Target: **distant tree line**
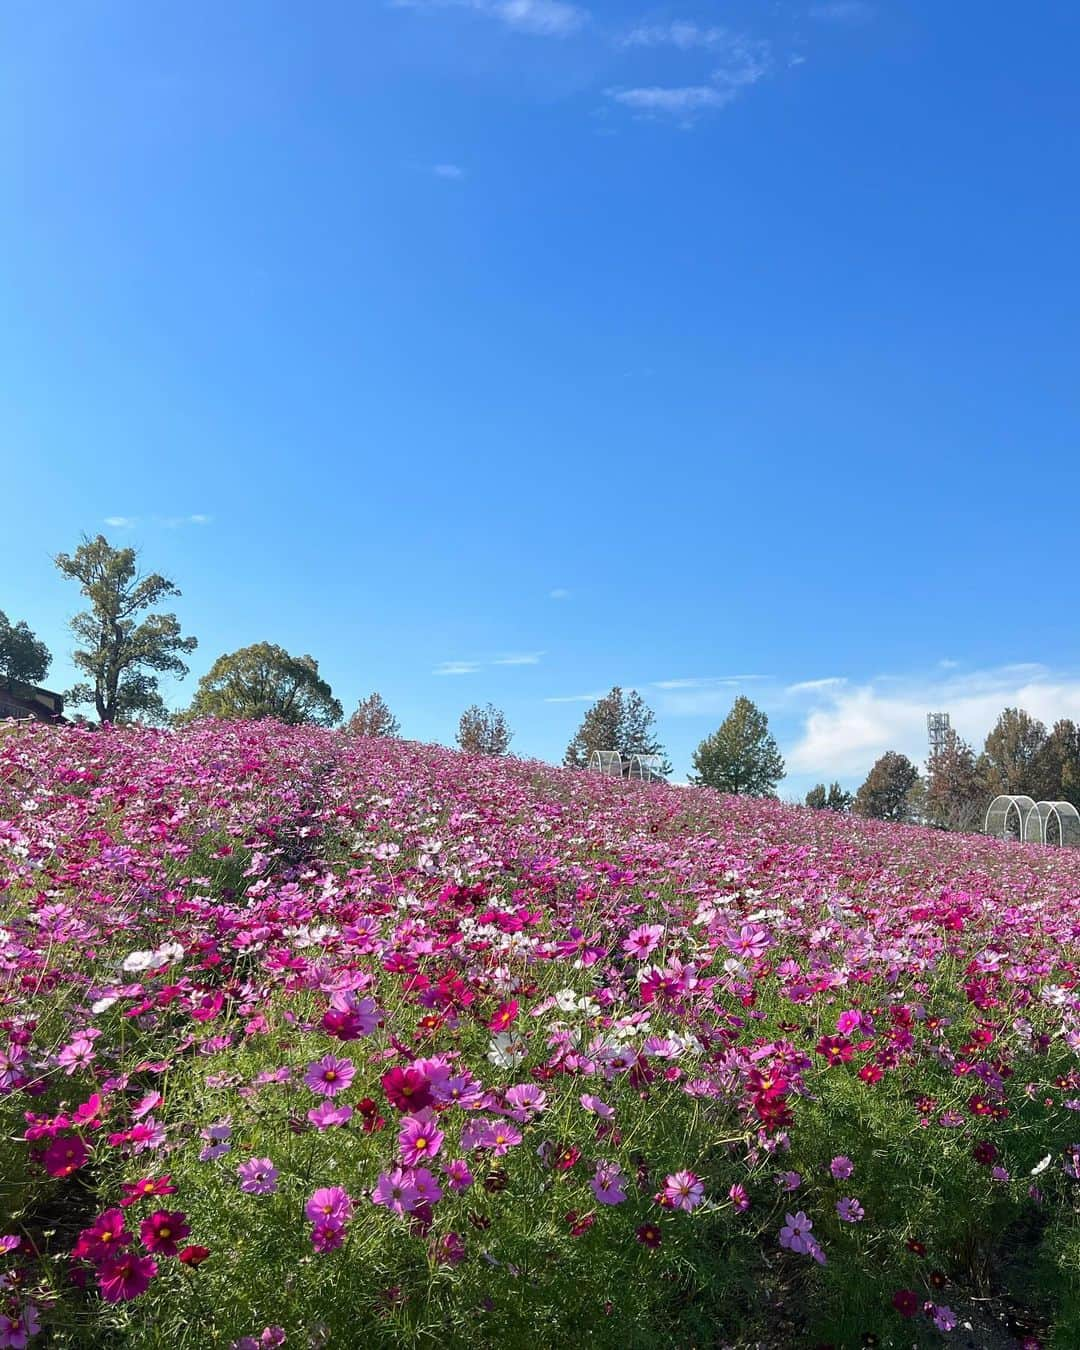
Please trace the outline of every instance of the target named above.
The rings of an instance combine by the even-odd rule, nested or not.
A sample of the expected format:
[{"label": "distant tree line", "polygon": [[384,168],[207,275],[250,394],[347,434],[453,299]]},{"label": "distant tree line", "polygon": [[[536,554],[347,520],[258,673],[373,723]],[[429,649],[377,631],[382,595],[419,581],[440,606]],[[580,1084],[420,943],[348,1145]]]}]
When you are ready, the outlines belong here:
[{"label": "distant tree line", "polygon": [[978,754],[953,728],[949,730],[940,749],[928,759],[924,773],[904,754],[889,750],[878,759],[852,799],[835,782],[828,791],[819,783],[806,794],[806,806],[839,810],[851,809],[860,816],[898,822],[922,823],[948,830],[969,831],[980,829],[989,802],[997,795],[1027,795],[1036,800],[1067,800],[1080,810],[1080,728],[1070,719],[1057,720],[1051,729],[1021,708],[1005,708],[986,737],[982,752]]}]

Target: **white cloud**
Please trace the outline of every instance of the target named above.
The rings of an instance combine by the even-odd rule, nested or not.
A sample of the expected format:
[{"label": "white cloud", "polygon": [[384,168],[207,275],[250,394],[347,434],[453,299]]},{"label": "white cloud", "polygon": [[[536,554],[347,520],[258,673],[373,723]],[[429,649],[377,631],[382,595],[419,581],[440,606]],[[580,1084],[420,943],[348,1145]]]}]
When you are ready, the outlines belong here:
[{"label": "white cloud", "polygon": [[493,659],[492,664],[500,666],[518,666],[538,664],[544,652],[531,652],[527,653],[509,654]]},{"label": "white cloud", "polygon": [[468,661],[446,661],[439,664],[431,673],[441,676],[457,676],[475,673],[480,669],[480,663]]},{"label": "white cloud", "polygon": [[[155,516],[149,518],[150,525],[170,529],[191,525],[207,525],[212,523],[212,516],[202,513],[195,513],[190,515],[161,517]],[[104,523],[112,528],[135,528],[139,523],[139,518],[116,515],[105,518]]]},{"label": "white cloud", "polygon": [[586,702],[591,703],[605,696],[610,690],[604,690],[581,694],[565,696],[549,696],[544,699],[544,703],[559,704]]},{"label": "white cloud", "polygon": [[772,65],[771,47],[768,42],[717,29],[697,31],[717,35],[709,45],[721,50],[720,64],[711,72],[708,83],[678,86],[651,85],[628,88],[609,88],[606,92],[609,98],[641,113],[677,116],[686,124],[701,111],[726,107],[736,99],[743,90],[755,84],[767,75]]},{"label": "white cloud", "polygon": [[675,21],[667,24],[643,24],[636,27],[619,40],[619,45],[626,47],[651,47],[669,45],[684,50],[701,47],[716,46],[731,38],[729,30],[719,27],[703,28],[695,23],[686,21]]},{"label": "white cloud", "polygon": [[820,690],[820,705],[806,715],[800,739],[784,753],[789,772],[842,775],[866,774],[874,760],[887,750],[898,750],[920,764],[927,755],[926,713],[930,711],[948,711],[952,726],[977,749],[1004,707],[1017,705],[1048,724],[1062,717],[1080,718],[1080,677],[1048,671],[1036,663],[1025,663],[957,676],[943,676],[927,680],[881,677],[861,685],[837,684]]},{"label": "white cloud", "polygon": [[135,518],[117,515],[104,518],[104,523],[108,526],[121,529],[132,528],[138,523]]},{"label": "white cloud", "polygon": [[571,593],[567,588],[558,587],[549,591],[549,599],[558,601],[568,599]]},{"label": "white cloud", "polygon": [[432,166],[431,172],[435,176],[442,179],[452,181],[462,181],[465,177],[465,171],[458,165],[451,163],[440,163]]},{"label": "white cloud", "polygon": [[579,30],[589,18],[588,11],[565,0],[392,0],[393,7],[432,11],[454,8],[467,10],[497,20],[512,30],[526,34],[548,37],[566,37]]}]

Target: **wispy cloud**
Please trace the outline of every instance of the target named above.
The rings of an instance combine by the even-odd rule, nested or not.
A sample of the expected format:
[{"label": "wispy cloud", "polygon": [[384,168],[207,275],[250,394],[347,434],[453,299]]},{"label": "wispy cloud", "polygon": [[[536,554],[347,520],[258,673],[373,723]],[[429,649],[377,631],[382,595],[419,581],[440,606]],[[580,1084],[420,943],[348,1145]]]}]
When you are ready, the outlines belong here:
[{"label": "wispy cloud", "polygon": [[824,677],[795,683],[787,686],[785,692],[789,695],[816,694],[826,690],[835,689],[847,683],[846,677]]},{"label": "wispy cloud", "polygon": [[537,652],[510,654],[493,659],[491,664],[499,666],[515,666],[534,665],[538,664],[544,652]]},{"label": "wispy cloud", "polygon": [[[709,37],[706,45],[720,53],[720,63],[713,69],[706,82],[673,86],[658,84],[625,88],[609,88],[606,92],[610,99],[643,115],[669,115],[688,125],[702,111],[721,109],[731,104],[745,90],[763,79],[772,68],[772,52],[769,42],[718,29],[694,30]],[[640,31],[658,33],[665,30],[657,28]],[[671,25],[667,30],[670,39]]]},{"label": "wispy cloud", "polygon": [[558,601],[568,599],[571,593],[567,588],[558,587],[549,591],[549,599]]},{"label": "wispy cloud", "polygon": [[718,46],[732,38],[730,31],[722,27],[703,27],[690,21],[676,21],[664,24],[643,24],[635,27],[618,40],[618,45],[625,47],[646,47],[671,46],[684,50],[696,48]]},{"label": "wispy cloud", "polygon": [[562,704],[587,702],[591,703],[605,696],[610,690],[602,690],[581,694],[545,697],[544,702],[552,704]]},{"label": "wispy cloud", "polygon": [[819,690],[819,704],[805,715],[800,737],[785,754],[789,772],[843,775],[866,774],[874,760],[887,750],[898,750],[919,763],[927,756],[926,712],[948,711],[954,729],[978,748],[1004,706],[1019,706],[1049,724],[1062,717],[1080,718],[1080,676],[1052,671],[1032,662],[952,676],[938,676],[928,679],[883,677],[857,685],[845,681]]},{"label": "wispy cloud", "polygon": [[445,661],[438,664],[431,673],[442,676],[456,676],[473,674],[489,666],[514,667],[538,665],[545,652],[541,651],[504,653],[498,656],[482,659]]},{"label": "wispy cloud", "polygon": [[767,676],[750,674],[706,677],[685,677],[653,681],[650,687],[663,690],[696,689],[719,687],[728,687],[745,683],[766,680]]},{"label": "wispy cloud", "polygon": [[445,661],[436,666],[432,673],[439,676],[458,676],[476,673],[480,668],[480,663],[468,661]]},{"label": "wispy cloud", "polygon": [[450,181],[462,181],[466,175],[464,169],[454,163],[440,163],[432,166],[431,171],[435,177]]},{"label": "wispy cloud", "polygon": [[827,22],[862,22],[872,17],[875,8],[864,0],[819,0],[819,3],[812,4],[809,11],[811,17],[817,20]]},{"label": "wispy cloud", "polygon": [[566,0],[392,0],[392,6],[430,12],[451,9],[462,9],[497,20],[513,31],[536,36],[562,38],[577,32],[588,20],[588,11]]},{"label": "wispy cloud", "polygon": [[[146,518],[145,523],[153,527],[173,529],[191,525],[202,526],[211,524],[213,517],[202,512],[177,516],[153,516]],[[104,518],[104,524],[114,528],[131,529],[139,525],[141,518],[115,515]]]}]

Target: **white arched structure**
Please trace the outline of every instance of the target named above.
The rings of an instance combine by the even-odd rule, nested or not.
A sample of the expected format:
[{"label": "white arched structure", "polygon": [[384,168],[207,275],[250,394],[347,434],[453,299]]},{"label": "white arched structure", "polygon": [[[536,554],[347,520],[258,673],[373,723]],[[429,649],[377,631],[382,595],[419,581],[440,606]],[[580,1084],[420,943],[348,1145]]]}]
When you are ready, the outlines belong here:
[{"label": "white arched structure", "polygon": [[1006,839],[1064,847],[1080,847],[1080,812],[1072,803],[1065,801],[1041,801],[1037,803],[1029,797],[1003,795],[995,798],[988,809],[984,826],[985,833]]},{"label": "white arched structure", "polygon": [[1042,833],[1042,840],[1045,844],[1066,847],[1080,847],[1080,813],[1072,803],[1065,801],[1040,802],[1037,807],[1041,815]]},{"label": "white arched structure", "polygon": [[1029,814],[1036,809],[1036,804],[1031,797],[1019,795],[999,795],[991,802],[986,815],[984,826],[984,833],[1005,839],[1024,840],[1026,836],[1026,827]]},{"label": "white arched structure", "polygon": [[663,760],[660,754],[649,754],[635,753],[630,760],[627,774],[628,778],[649,782],[663,781],[664,776],[661,770]]},{"label": "white arched structure", "polygon": [[624,773],[622,758],[617,750],[594,750],[591,755],[588,766],[590,770],[607,776],[622,777]]}]

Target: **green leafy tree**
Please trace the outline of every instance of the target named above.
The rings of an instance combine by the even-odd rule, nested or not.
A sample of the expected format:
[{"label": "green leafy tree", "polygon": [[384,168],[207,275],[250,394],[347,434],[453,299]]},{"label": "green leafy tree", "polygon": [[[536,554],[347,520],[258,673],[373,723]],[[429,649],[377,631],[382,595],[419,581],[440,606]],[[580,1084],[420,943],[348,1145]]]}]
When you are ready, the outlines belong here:
[{"label": "green leafy tree", "polygon": [[400,724],[379,692],[373,692],[370,696],[361,700],[346,724],[346,730],[353,735],[365,737],[398,738],[400,734]]},{"label": "green leafy tree", "polygon": [[1047,763],[1045,751],[1047,736],[1046,726],[1022,709],[1006,708],[986,738],[983,752],[978,761],[979,774],[989,795],[1029,795],[1038,800],[1045,797],[1048,788],[1052,791],[1055,785],[1045,781]]},{"label": "green leafy tree", "polygon": [[823,783],[816,784],[806,795],[805,804],[809,807],[816,809],[825,809],[840,813],[845,813],[850,809],[853,799],[851,794],[844,790],[838,782],[834,781],[827,790]]},{"label": "green leafy tree", "polygon": [[330,686],[319,674],[318,662],[311,655],[294,656],[278,645],[263,641],[219,657],[199,682],[191,705],[177,720],[185,722],[204,717],[244,720],[271,718],[287,724],[332,726],[341,720],[343,711]]},{"label": "green leafy tree", "polygon": [[657,771],[663,776],[671,773],[671,765],[654,731],[655,715],[636,690],[625,691],[616,686],[589,709],[566,751],[563,762],[569,767],[586,768],[593,753],[599,750],[617,750],[623,760],[628,760],[635,754],[661,756]]},{"label": "green leafy tree", "polygon": [[5,613],[0,610],[0,677],[10,691],[17,685],[34,685],[45,678],[51,663],[51,656],[46,645],[37,638],[24,620],[11,624]]},{"label": "green leafy tree", "polygon": [[90,678],[65,694],[72,704],[93,704],[102,723],[142,719],[161,722],[168,714],[159,688],[158,674],[166,673],[182,679],[189,671],[181,656],[196,649],[197,638],[182,636],[179,623],[173,613],[145,613],[166,597],[181,595],[175,584],[157,573],[143,576],[137,572],[137,555],[133,547],[114,549],[103,536],[85,537],[73,555],[58,554],[54,562],[63,575],[78,583],[91,608],[73,617],[69,627],[82,646],[73,653],[74,664]]},{"label": "green leafy tree", "polygon": [[854,813],[864,817],[896,822],[910,821],[916,817],[919,807],[920,775],[915,765],[902,753],[888,751],[878,759],[856,794],[853,806]]},{"label": "green leafy tree", "polygon": [[928,759],[925,785],[925,810],[927,823],[949,830],[971,831],[977,829],[985,811],[986,789],[973,749],[950,727],[939,751]]},{"label": "green leafy tree", "polygon": [[689,780],[696,785],[712,787],[727,793],[754,796],[773,796],[778,782],[784,776],[785,766],[776,743],[768,729],[768,717],[746,697],[740,694],[722,725],[699,744],[692,757],[693,772]]},{"label": "green leafy tree", "polygon": [[473,704],[462,713],[456,737],[459,748],[468,753],[491,755],[501,755],[505,753],[513,736],[503,712],[490,703],[483,708]]},{"label": "green leafy tree", "polygon": [[1080,810],[1080,727],[1067,718],[1055,722],[1040,753],[1036,777],[1044,799],[1069,801]]}]

